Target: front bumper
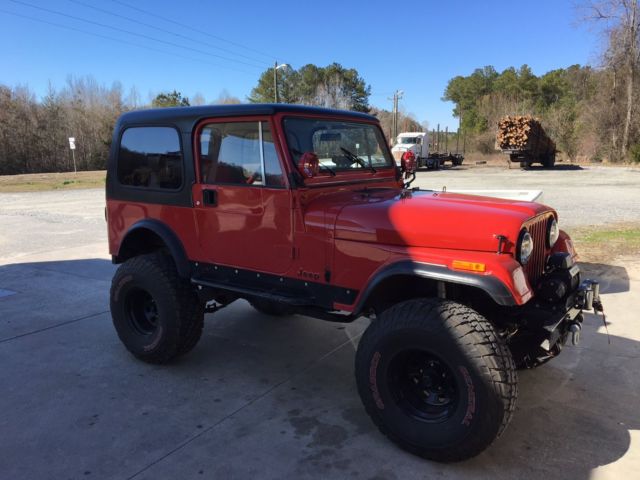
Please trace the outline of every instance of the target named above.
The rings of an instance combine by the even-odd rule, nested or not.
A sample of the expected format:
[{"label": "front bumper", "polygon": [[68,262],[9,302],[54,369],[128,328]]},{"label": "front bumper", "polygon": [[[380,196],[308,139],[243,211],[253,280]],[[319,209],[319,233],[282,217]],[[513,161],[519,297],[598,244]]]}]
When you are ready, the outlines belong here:
[{"label": "front bumper", "polygon": [[583,311],[602,312],[602,306],[599,291],[599,282],[589,279],[581,280],[580,268],[572,263],[549,271],[539,280],[533,299],[520,309],[517,315],[516,331],[510,338],[509,345],[516,360],[521,366],[532,367],[543,363],[557,355],[568,341],[575,345],[579,342],[584,318]]}]

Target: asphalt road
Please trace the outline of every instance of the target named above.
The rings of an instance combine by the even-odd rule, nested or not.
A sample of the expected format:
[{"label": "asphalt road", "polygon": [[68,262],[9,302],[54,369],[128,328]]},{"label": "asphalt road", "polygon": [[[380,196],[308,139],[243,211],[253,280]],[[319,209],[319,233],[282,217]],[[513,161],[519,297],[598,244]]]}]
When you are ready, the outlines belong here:
[{"label": "asphalt road", "polygon": [[[85,478],[112,479],[293,478],[406,479],[421,478],[486,479],[607,479],[634,478],[640,470],[640,330],[635,312],[640,311],[640,258],[618,258],[609,265],[583,264],[588,273],[601,279],[604,301],[610,323],[608,338],[599,318],[588,315],[581,345],[566,348],[559,358],[537,370],[520,372],[520,394],[514,420],[503,436],[486,452],[467,462],[445,466],[420,459],[398,449],[377,432],[362,409],[353,380],[353,360],[358,337],[368,324],[364,318],[346,327],[298,316],[275,319],[259,314],[242,301],[208,317],[203,338],[194,351],[176,364],[160,367],[134,361],[117,339],[108,314],[108,290],[114,269],[107,257],[103,192],[95,190],[0,195],[0,478],[15,480]],[[466,168],[419,174],[418,184],[435,188],[529,188],[545,190],[545,202],[557,207],[564,226],[584,226],[602,223],[640,222],[640,173],[629,169],[597,169],[555,171]]]}]

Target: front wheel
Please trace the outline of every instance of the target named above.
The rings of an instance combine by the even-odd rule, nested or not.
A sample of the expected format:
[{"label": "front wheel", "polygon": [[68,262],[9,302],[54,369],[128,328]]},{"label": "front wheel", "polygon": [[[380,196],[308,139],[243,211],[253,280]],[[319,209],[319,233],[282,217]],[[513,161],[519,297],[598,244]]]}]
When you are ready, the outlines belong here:
[{"label": "front wheel", "polygon": [[385,311],[363,334],[356,356],[356,377],[359,393],[367,411],[380,430],[403,449],[432,460],[444,462],[459,461],[473,457],[488,447],[503,432],[514,411],[517,394],[516,370],[510,352],[487,320],[470,308],[453,302],[436,299],[417,299],[401,303]]}]

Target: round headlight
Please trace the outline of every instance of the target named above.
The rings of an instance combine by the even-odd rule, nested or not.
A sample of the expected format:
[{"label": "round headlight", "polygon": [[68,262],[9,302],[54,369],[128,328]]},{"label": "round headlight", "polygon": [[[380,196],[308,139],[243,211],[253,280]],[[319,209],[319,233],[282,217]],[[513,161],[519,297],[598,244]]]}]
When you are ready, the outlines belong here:
[{"label": "round headlight", "polygon": [[517,248],[517,259],[523,266],[527,263],[533,251],[534,247],[533,240],[530,234],[526,230],[522,230],[519,237]]},{"label": "round headlight", "polygon": [[560,231],[557,222],[554,218],[550,218],[552,219],[548,222],[547,231],[547,244],[548,248],[552,248],[558,240]]}]

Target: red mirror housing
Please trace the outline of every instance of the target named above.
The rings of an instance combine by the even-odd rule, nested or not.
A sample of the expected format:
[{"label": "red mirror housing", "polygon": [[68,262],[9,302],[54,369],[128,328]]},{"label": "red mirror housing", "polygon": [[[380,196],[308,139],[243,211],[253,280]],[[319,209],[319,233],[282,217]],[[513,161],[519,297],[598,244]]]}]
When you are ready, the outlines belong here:
[{"label": "red mirror housing", "polygon": [[411,173],[415,172],[416,168],[416,161],[415,154],[409,150],[404,152],[401,158],[401,171],[404,173]]},{"label": "red mirror housing", "polygon": [[319,161],[318,157],[315,153],[311,152],[305,152],[300,158],[297,166],[300,173],[306,178],[311,178],[317,175],[319,171]]}]

